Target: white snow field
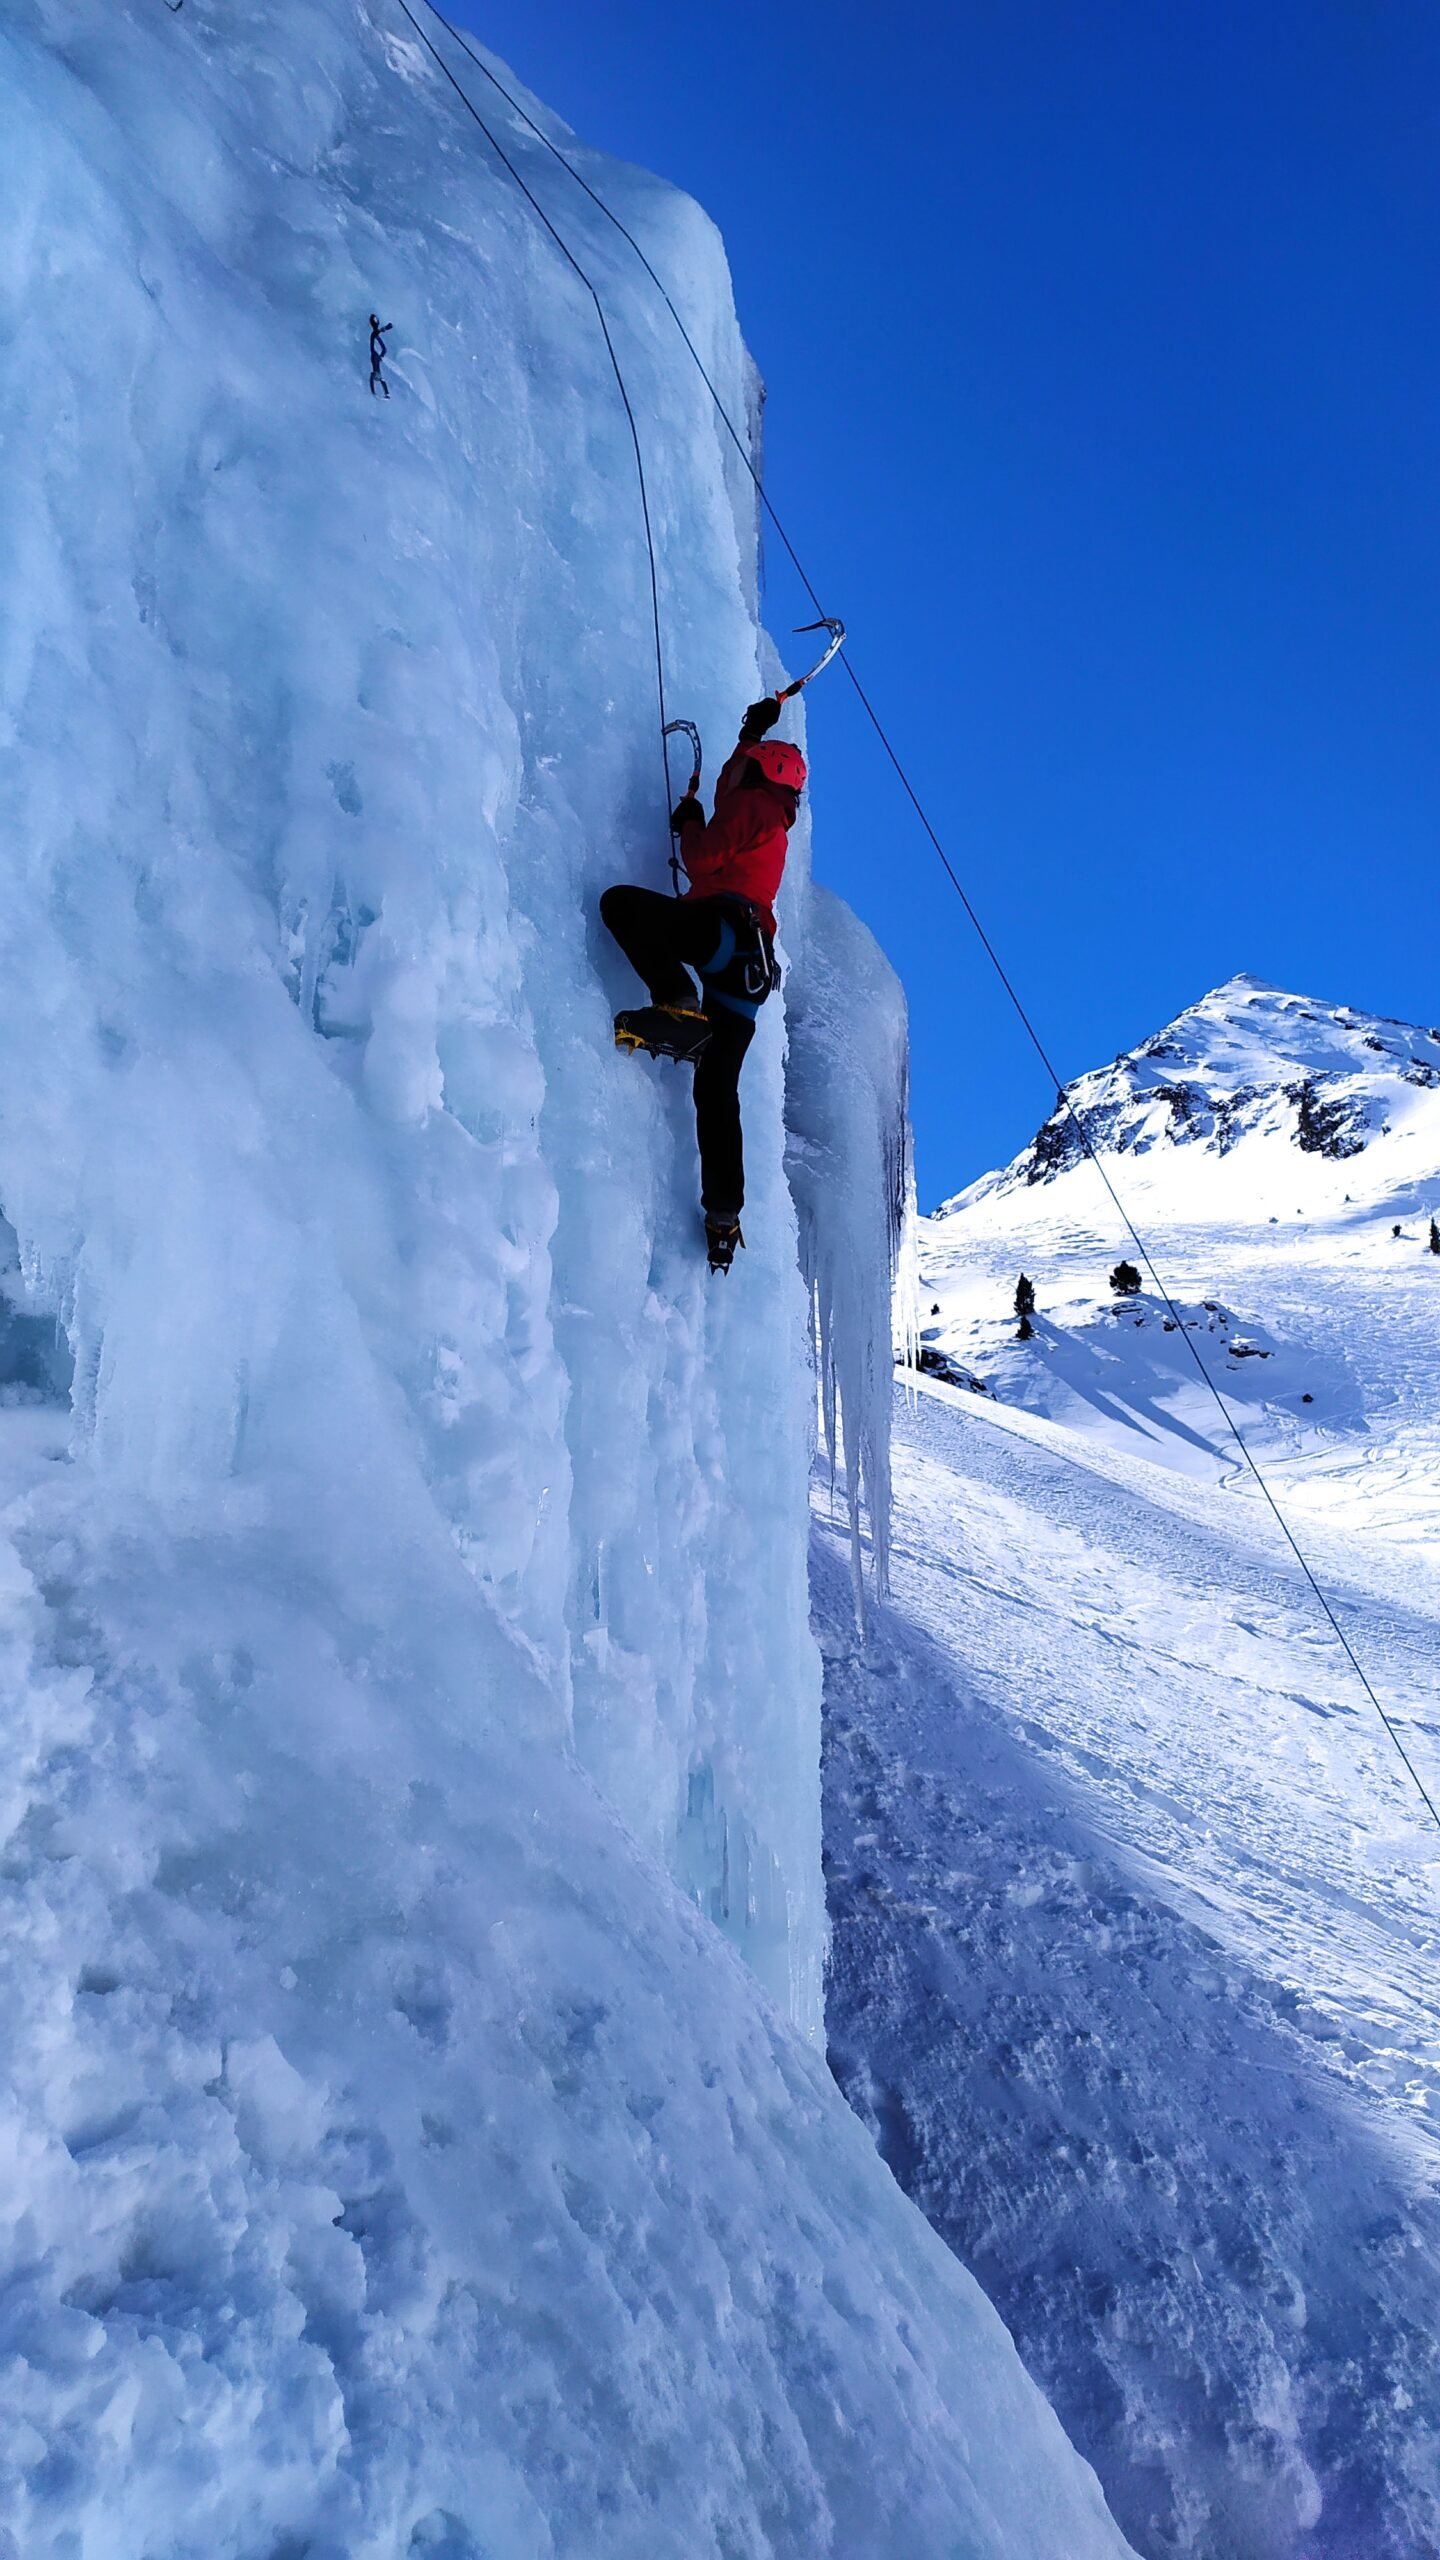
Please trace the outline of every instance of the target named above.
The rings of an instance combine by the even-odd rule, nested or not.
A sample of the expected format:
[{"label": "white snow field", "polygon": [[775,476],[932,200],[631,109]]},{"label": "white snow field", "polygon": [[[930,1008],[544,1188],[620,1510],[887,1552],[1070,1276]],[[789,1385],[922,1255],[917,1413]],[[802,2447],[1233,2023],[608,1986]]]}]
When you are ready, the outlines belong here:
[{"label": "white snow field", "polygon": [[[1132,1252],[1093,1169],[1055,1121],[1027,1153],[925,1222],[921,1248],[927,1354],[986,1392],[927,1378],[899,1399],[892,1602],[857,1644],[842,1547],[818,1499],[817,1601],[827,1658],[827,1844],[835,1950],[829,2025],[835,2068],[905,2186],[986,2285],[1145,2560],[1431,2560],[1440,2546],[1440,1838],[1150,1286],[1117,1300],[1107,1273]],[[1071,1095],[1430,1793],[1440,1796],[1440,1259],[1428,1250],[1430,1208],[1440,1213],[1440,1037],[1236,980]],[[1012,1294],[1022,1268],[1036,1284],[1035,1340],[1018,1344]]]},{"label": "white snow field", "polygon": [[[609,1015],[634,987],[594,916],[609,878],[667,879],[647,577],[631,446],[591,302],[396,9],[377,0],[4,0],[0,417],[0,1201],[7,1219],[0,1422],[4,2086],[0,2112],[0,2550],[11,2560],[770,2560],[1119,2560],[1124,2543],[985,2299],[893,2183],[821,2061],[820,1667],[807,1616],[807,1489],[814,1391],[781,1120],[785,1006],[770,1006],[746,1072],[749,1246],[728,1283],[702,1269],[689,1098],[678,1075],[614,1054]],[[672,701],[703,723],[713,760],[777,663],[758,629],[751,486],[636,258],[490,91],[505,146],[583,254],[603,292],[645,440]],[[865,1350],[888,1315],[887,1215],[868,1196],[899,1094],[862,1075],[803,1141],[831,1148],[832,1198],[806,1208],[812,1271],[848,1227],[874,1251],[831,1302]],[[719,241],[696,207],[643,176],[579,154],[662,268],[735,414],[755,407]],[[839,920],[810,917],[801,840],[783,914],[795,984]],[[872,944],[851,943],[900,1057],[900,999]],[[392,325],[389,401],[367,388],[369,313]]]}]

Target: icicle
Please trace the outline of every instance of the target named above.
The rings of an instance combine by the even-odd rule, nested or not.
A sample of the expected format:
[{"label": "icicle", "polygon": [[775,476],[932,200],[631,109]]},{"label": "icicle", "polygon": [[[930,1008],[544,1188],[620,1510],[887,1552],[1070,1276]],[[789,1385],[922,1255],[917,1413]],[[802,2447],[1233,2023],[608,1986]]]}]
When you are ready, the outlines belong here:
[{"label": "icicle", "polygon": [[883,1596],[889,1581],[891,1399],[897,1342],[912,1360],[919,1327],[913,1240],[913,1181],[908,1114],[908,1026],[899,982],[865,927],[830,894],[812,887],[805,950],[790,982],[787,1075],[787,1167],[797,1208],[802,1266],[810,1296],[821,1433],[832,1474],[844,1477],[857,1621],[864,1633],[863,1520],[868,1529],[875,1589]]}]

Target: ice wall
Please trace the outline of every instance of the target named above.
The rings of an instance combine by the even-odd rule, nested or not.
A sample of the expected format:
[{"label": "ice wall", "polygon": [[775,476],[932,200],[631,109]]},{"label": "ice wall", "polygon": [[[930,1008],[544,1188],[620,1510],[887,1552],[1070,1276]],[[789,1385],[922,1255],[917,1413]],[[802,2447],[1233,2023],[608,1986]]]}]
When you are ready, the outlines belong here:
[{"label": "ice wall", "polygon": [[[9,969],[3,1205],[74,1332],[86,1436],[108,1473],[164,1502],[268,1484],[281,1447],[300,1474],[331,1437],[335,1402],[386,1396],[421,1481],[489,1592],[553,1670],[556,1718],[631,1828],[677,1870],[812,2031],[819,2021],[818,1694],[792,1485],[806,1431],[793,1222],[779,1167],[782,1015],[765,1018],[745,1080],[753,1169],[748,1255],[728,1292],[710,1289],[698,1257],[693,1146],[682,1083],[612,1054],[608,1014],[635,984],[595,922],[596,895],[615,876],[668,881],[645,555],[630,438],[589,299],[393,11],[191,7],[182,28],[135,7],[11,13],[53,40],[33,68],[39,112],[9,155],[4,332],[20,360],[6,434],[6,700],[20,749],[4,785]],[[629,250],[592,215],[587,241],[645,428],[673,690],[717,740],[757,690],[752,501],[699,382]],[[693,330],[738,416],[749,388],[719,240],[693,205],[617,171],[619,203],[684,287]],[[366,312],[395,321],[390,402],[366,391]]]},{"label": "ice wall", "polygon": [[[729,1284],[710,1285],[697,1254],[689,1099],[678,1078],[613,1055],[608,1014],[630,989],[593,916],[608,878],[665,878],[646,575],[628,436],[589,302],[396,13],[376,0],[4,0],[0,328],[8,362],[0,498],[0,1202],[13,1230],[6,1340],[29,1324],[0,1401],[0,1839],[4,1840],[0,2548],[37,2560],[673,2553],[1113,2554],[1114,2531],[983,2301],[900,2200],[804,2042],[819,2021],[818,1685],[805,1593],[806,1305],[782,1160],[782,1015],[770,1008],[746,1073],[750,1247]],[[646,439],[673,692],[717,740],[760,681],[749,489],[628,249],[567,195],[564,215],[606,297]],[[611,167],[605,187],[675,285],[712,374],[742,415],[751,388],[717,239],[693,205]],[[366,391],[366,314],[393,321],[390,402]],[[504,139],[546,195],[565,182],[508,124]]]},{"label": "ice wall", "polygon": [[862,1521],[868,1518],[875,1579],[882,1594],[889,1574],[890,1446],[896,1336],[915,1332],[908,1266],[915,1223],[913,1165],[908,1114],[908,1019],[903,989],[873,937],[842,901],[812,883],[803,909],[803,938],[789,1003],[791,1035],[787,1061],[787,1163],[798,1216],[801,1259],[810,1299],[823,1436],[831,1466],[843,1479],[851,1535],[852,1585],[858,1613],[863,1613]]}]

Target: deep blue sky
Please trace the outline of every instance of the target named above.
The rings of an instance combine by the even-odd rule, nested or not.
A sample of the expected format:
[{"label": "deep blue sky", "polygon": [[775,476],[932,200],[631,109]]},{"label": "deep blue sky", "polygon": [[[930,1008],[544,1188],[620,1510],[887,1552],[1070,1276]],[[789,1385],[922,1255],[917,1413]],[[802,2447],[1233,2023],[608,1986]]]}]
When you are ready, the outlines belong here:
[{"label": "deep blue sky", "polygon": [[[856,662],[1064,1076],[1101,1062],[1236,970],[1425,1023],[1440,1019],[1436,878],[1440,849],[1440,6],[1425,0],[920,0],[898,16],[848,0],[676,7],[643,0],[461,0],[457,13],[593,144],[662,172],[702,200],[727,237],[742,324],[768,383],[767,484],[829,607],[848,617]],[[843,681],[832,675],[810,700],[818,870],[871,922],[910,992],[922,1206],[1016,1150],[1054,1098]],[[772,541],[767,608],[774,629],[810,618]]]}]

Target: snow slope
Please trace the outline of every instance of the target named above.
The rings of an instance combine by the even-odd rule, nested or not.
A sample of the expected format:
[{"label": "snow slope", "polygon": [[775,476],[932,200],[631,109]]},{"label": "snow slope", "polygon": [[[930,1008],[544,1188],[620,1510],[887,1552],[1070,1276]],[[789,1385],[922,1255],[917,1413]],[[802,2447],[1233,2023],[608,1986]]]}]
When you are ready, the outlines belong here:
[{"label": "snow slope", "polygon": [[[1111,1068],[1078,1081],[1069,1096],[1154,1258],[1155,1268],[1256,1454],[1282,1466],[1287,1500],[1301,1516],[1366,1523],[1423,1543],[1440,1452],[1440,1377],[1435,1321],[1440,1259],[1427,1252],[1430,1214],[1440,1214],[1440,1034],[1291,996],[1238,977]],[[1115,1298],[1107,1275],[1135,1251],[1064,1113],[1057,1113],[1017,1162],[946,1204],[923,1228],[925,1334],[931,1359],[977,1378],[1001,1399],[1208,1480],[1237,1462],[1233,1439],[1182,1341],[1167,1326],[1150,1272],[1134,1302]],[[1037,1285],[1037,1341],[1017,1346],[1012,1294],[1022,1266]]]},{"label": "snow slope", "polygon": [[[986,2285],[1146,2560],[1420,2560],[1440,2547],[1440,2390],[1432,2342],[1440,2263],[1440,1839],[1151,1290],[1113,1304],[1105,1275],[1127,1246],[1092,1167],[1047,1163],[1043,1144],[927,1221],[921,1253],[932,1350],[987,1391],[927,1380],[898,1404],[893,1606],[858,1647],[822,1499],[816,1576],[827,1661],[827,1842],[835,1949],[829,2024],[837,2070],[902,2181]],[[1428,1203],[1440,1197],[1440,1094],[1394,1062],[1424,1056],[1424,1036],[1237,980],[1077,1093],[1120,1188],[1409,1751],[1440,1794],[1440,1576],[1436,1564],[1440,1261],[1427,1250]],[[1333,1073],[1368,1142],[1347,1156],[1301,1146],[1297,1086]],[[1037,1285],[1036,1340],[1018,1345],[1010,1300],[1022,1266]],[[1183,1119],[1149,1097],[1161,1069],[1198,1097]],[[1214,1106],[1248,1087],[1239,1131]]]},{"label": "snow slope", "polygon": [[[0,1202],[10,1223],[0,1416],[3,1867],[0,2549],[28,2560],[362,2560],[812,2554],[1107,2560],[1124,2546],[990,2308],[889,2180],[820,2065],[819,1664],[806,1620],[807,1310],[783,1160],[783,1007],[769,1008],[746,1073],[750,1249],[722,1289],[697,1264],[689,1097],[609,1044],[628,977],[595,925],[595,894],[617,872],[664,882],[665,824],[633,457],[592,306],[396,11],[369,0],[5,0],[0,329],[8,354],[0,524],[6,615],[0,651]],[[565,220],[605,293],[646,441],[672,691],[715,740],[776,666],[757,624],[751,490],[634,258],[506,110],[508,150]],[[586,157],[673,287],[736,415],[753,391],[713,230],[683,198]],[[388,403],[365,387],[369,311],[394,324]],[[783,924],[804,961],[806,878],[799,841]],[[833,1214],[863,1220],[860,1126]]]}]

